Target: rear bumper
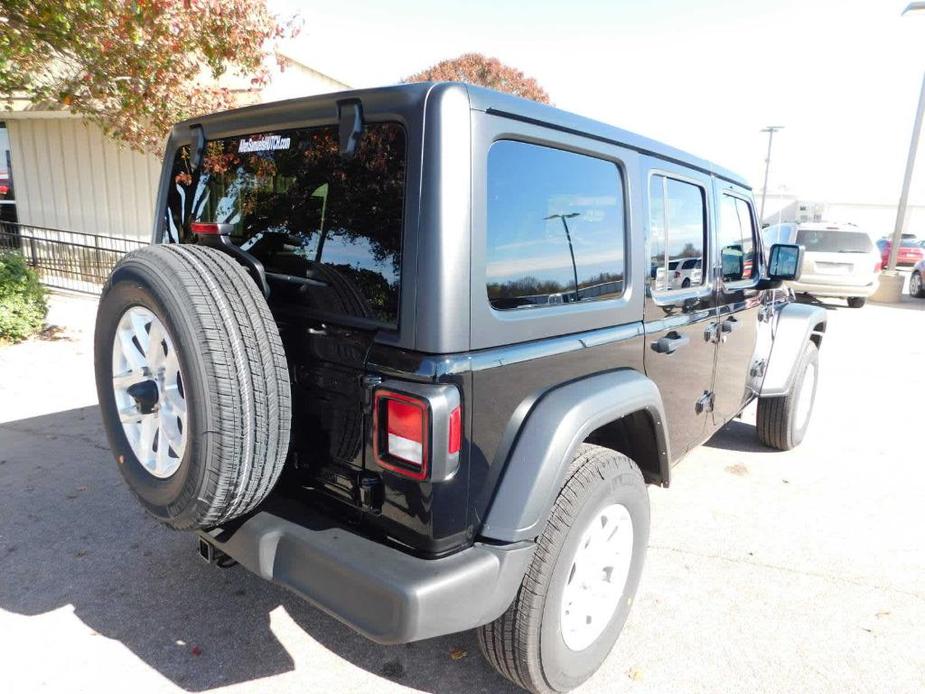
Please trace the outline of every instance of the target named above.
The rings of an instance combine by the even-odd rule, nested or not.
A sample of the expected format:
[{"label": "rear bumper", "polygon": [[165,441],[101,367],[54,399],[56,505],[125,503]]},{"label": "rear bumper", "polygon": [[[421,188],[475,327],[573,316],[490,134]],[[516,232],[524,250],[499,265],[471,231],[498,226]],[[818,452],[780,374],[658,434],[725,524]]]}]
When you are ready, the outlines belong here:
[{"label": "rear bumper", "polygon": [[812,281],[788,282],[788,286],[796,293],[807,293],[815,296],[840,298],[859,297],[867,298],[875,292],[879,285],[879,280],[875,278],[872,282],[862,285],[830,284]]},{"label": "rear bumper", "polygon": [[249,519],[230,535],[217,531],[199,535],[254,573],[286,587],[370,639],[383,644],[403,643],[463,631],[488,623],[502,614],[513,600],[532,557],[534,545],[531,541],[498,546],[478,544],[441,559],[422,559],[357,535],[317,514],[297,523],[263,511]]}]

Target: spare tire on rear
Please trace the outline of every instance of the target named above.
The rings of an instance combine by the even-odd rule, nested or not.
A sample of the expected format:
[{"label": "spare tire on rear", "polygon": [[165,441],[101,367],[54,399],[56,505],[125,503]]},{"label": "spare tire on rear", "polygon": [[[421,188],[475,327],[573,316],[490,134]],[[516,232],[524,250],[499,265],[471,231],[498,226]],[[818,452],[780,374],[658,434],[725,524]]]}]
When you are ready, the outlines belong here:
[{"label": "spare tire on rear", "polygon": [[95,339],[95,366],[98,395],[105,431],[121,472],[129,487],[152,515],[175,529],[211,528],[252,511],[271,491],[283,468],[289,444],[291,403],[287,366],[280,336],[265,298],[241,266],[222,252],[205,246],[155,245],[126,255],[115,268],[102,293],[97,316]]}]

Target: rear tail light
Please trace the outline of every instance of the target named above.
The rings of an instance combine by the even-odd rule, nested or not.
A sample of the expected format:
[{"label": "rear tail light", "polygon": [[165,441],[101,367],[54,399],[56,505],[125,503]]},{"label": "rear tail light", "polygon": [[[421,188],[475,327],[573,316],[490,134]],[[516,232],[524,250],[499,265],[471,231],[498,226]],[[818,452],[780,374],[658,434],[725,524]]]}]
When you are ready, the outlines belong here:
[{"label": "rear tail light", "polygon": [[882,262],[878,260],[875,264],[874,268],[874,272],[880,272],[882,269]]},{"label": "rear tail light", "polygon": [[380,389],[376,394],[374,402],[375,452],[377,460],[382,467],[411,478],[421,480],[427,477],[428,441],[430,437],[429,406],[426,400],[408,395]]},{"label": "rear tail light", "polygon": [[431,397],[429,387],[416,385],[403,386],[415,392],[400,392],[387,388],[380,388],[375,393],[373,401],[373,445],[376,462],[384,469],[414,480],[432,479],[438,481],[452,475],[458,467],[459,454],[462,446],[462,414],[457,390],[450,386],[431,386],[435,391]]},{"label": "rear tail light", "polygon": [[461,407],[456,407],[450,414],[448,432],[448,446],[447,450],[448,454],[458,454],[461,449],[462,434]]}]

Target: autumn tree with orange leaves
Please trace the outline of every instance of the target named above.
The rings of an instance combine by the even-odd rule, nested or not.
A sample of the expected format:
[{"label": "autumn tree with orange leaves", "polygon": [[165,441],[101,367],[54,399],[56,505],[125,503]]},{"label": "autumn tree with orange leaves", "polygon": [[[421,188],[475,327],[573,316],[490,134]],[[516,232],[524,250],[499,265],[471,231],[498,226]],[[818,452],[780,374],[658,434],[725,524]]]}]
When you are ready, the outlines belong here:
[{"label": "autumn tree with orange leaves", "polygon": [[431,81],[457,81],[486,87],[543,103],[550,103],[549,95],[534,78],[528,77],[520,70],[504,64],[496,58],[486,56],[476,53],[468,53],[453,59],[445,60],[402,80],[404,83]]},{"label": "autumn tree with orange leaves", "polygon": [[277,40],[295,34],[294,22],[282,22],[267,9],[266,0],[4,0],[0,5],[0,111],[15,98],[65,108],[98,124],[109,135],[128,144],[133,149],[160,155],[164,138],[173,123],[202,114],[223,110],[235,105],[235,95],[215,82],[225,74],[247,77],[254,88],[264,85],[269,78],[265,61]]}]

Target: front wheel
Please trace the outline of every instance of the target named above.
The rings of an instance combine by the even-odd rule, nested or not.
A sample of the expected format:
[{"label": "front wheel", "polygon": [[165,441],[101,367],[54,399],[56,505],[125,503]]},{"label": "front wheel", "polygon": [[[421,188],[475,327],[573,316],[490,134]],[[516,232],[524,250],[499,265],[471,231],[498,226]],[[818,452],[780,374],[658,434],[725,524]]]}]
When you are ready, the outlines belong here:
[{"label": "front wheel", "polygon": [[789,393],[783,396],[759,398],[757,409],[757,430],[760,441],[767,446],[780,450],[789,450],[799,445],[805,435],[811,417],[818,380],[818,349],[815,343],[808,342],[798,362],[794,380]]},{"label": "front wheel", "polygon": [[852,297],[847,299],[847,303],[850,308],[859,308],[863,307],[866,303],[866,298],[862,297]]},{"label": "front wheel", "polygon": [[503,675],[521,687],[533,692],[564,692],[579,686],[599,668],[610,652],[625,623],[641,575],[649,533],[649,500],[642,474],[633,461],[618,452],[584,443],[571,463],[568,479],[560,492],[537,546],[530,568],[513,603],[499,619],[478,629],[479,644],[485,658]]}]

